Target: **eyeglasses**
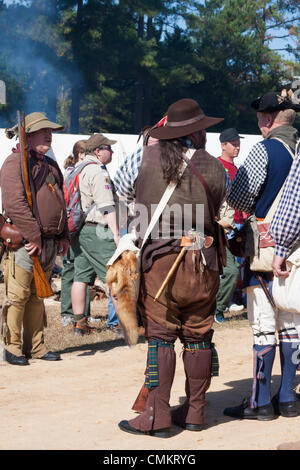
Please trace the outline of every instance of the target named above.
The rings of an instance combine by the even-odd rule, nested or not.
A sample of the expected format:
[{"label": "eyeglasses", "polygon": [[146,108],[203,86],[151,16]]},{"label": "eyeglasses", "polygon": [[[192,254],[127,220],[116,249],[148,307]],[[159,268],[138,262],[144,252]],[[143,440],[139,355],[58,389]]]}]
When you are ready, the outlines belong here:
[{"label": "eyeglasses", "polygon": [[112,149],[110,145],[103,145],[99,147],[98,146],[99,150],[107,150],[111,152],[112,152]]}]

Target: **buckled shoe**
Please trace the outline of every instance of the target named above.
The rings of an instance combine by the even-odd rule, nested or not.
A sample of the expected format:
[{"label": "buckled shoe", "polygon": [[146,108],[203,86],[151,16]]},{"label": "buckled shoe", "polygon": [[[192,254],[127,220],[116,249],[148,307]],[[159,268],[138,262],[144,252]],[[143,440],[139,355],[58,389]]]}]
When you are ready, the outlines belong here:
[{"label": "buckled shoe", "polygon": [[294,417],[298,416],[297,406],[296,405],[296,401],[283,402],[279,402],[278,398],[279,397],[275,396],[272,398],[272,402],[274,409],[274,411],[276,415],[280,415],[284,417]]},{"label": "buckled shoe", "polygon": [[244,399],[241,405],[233,407],[225,408],[223,414],[230,417],[240,419],[254,419],[262,421],[268,421],[277,418],[277,416],[274,411],[274,408],[272,403],[267,404],[263,406],[255,408],[250,408],[250,403],[248,399]]}]

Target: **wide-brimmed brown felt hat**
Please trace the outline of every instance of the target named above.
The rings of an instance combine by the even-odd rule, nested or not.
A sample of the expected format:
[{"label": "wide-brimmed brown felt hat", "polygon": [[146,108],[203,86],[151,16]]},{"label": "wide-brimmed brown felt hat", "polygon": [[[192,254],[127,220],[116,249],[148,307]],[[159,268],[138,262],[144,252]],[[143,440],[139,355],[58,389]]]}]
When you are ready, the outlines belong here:
[{"label": "wide-brimmed brown felt hat", "polygon": [[162,127],[154,128],[150,130],[150,136],[159,139],[173,139],[186,136],[192,133],[209,127],[219,123],[224,119],[206,116],[196,101],[192,99],[182,99],[169,106],[167,113],[167,117],[166,121]]}]

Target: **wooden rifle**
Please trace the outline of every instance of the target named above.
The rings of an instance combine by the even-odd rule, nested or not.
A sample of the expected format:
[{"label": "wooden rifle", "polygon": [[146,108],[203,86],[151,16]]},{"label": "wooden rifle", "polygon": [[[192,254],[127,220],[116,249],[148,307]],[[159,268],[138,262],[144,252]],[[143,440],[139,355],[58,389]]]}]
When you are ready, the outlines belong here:
[{"label": "wooden rifle", "polygon": [[144,383],[131,409],[139,413],[143,413],[146,409],[146,404],[148,399],[149,393],[149,389],[145,387]]},{"label": "wooden rifle", "polygon": [[[26,199],[32,212],[33,210],[33,204],[29,181],[28,170],[28,160],[26,146],[25,121],[25,116],[24,112],[17,111],[18,125],[19,144],[21,164],[21,172],[25,193]],[[33,261],[33,273],[36,291],[37,296],[41,298],[46,298],[52,296],[53,294],[50,284],[41,266],[39,259],[37,255],[32,255],[31,257]]]}]

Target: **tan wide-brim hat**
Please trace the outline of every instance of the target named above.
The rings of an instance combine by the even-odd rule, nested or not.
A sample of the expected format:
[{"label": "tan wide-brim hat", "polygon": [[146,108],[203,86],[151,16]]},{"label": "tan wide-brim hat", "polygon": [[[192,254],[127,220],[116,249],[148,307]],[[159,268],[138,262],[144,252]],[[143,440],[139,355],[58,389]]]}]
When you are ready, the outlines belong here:
[{"label": "tan wide-brim hat", "polygon": [[86,145],[86,150],[92,152],[90,151],[94,151],[97,148],[102,146],[103,145],[112,145],[116,143],[118,141],[108,139],[108,138],[103,135],[99,133],[100,134],[94,134],[87,140]]},{"label": "tan wide-brim hat", "polygon": [[151,137],[159,139],[173,139],[186,136],[195,132],[209,127],[219,123],[225,119],[206,116],[195,100],[191,99],[182,99],[169,106],[167,113],[167,118],[164,126],[151,129],[149,133]]},{"label": "tan wide-brim hat", "polygon": [[29,134],[38,131],[42,129],[48,128],[56,131],[60,131],[64,130],[64,126],[61,125],[50,121],[44,113],[37,112],[33,112],[25,117],[25,133]]},{"label": "tan wide-brim hat", "polygon": [[[60,131],[64,130],[64,126],[50,121],[44,113],[37,112],[33,112],[25,117],[25,133],[28,134],[33,133],[42,129],[49,128],[56,131]],[[5,129],[5,133],[7,138],[11,139],[18,136],[18,123],[12,127]]]}]

